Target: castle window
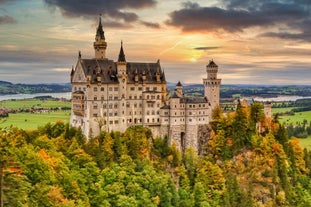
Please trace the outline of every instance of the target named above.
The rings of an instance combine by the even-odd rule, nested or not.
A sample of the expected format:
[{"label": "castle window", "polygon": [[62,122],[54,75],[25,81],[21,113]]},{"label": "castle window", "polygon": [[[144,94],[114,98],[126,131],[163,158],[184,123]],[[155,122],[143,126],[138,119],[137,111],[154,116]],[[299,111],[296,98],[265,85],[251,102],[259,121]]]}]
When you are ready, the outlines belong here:
[{"label": "castle window", "polygon": [[189,115],[192,115],[192,112],[189,112]]},{"label": "castle window", "polygon": [[114,108],[117,108],[119,106],[116,104],[115,103]]},{"label": "castle window", "polygon": [[155,115],[155,111],[152,111],[152,115]]},{"label": "castle window", "polygon": [[142,87],[138,87],[138,90],[141,91],[142,91]]},{"label": "castle window", "polygon": [[110,110],[113,106],[113,104],[109,104],[109,105]]},{"label": "castle window", "polygon": [[114,96],[114,100],[118,100],[118,96]]},{"label": "castle window", "polygon": [[148,87],[146,87],[146,91],[149,91],[151,89]]},{"label": "castle window", "polygon": [[112,125],[113,123],[113,121],[109,121],[109,124]]},{"label": "castle window", "polygon": [[205,107],[205,104],[203,104],[203,107]]},{"label": "castle window", "polygon": [[189,122],[192,122],[192,119],[189,119]]},{"label": "castle window", "polygon": [[130,103],[128,103],[125,105],[129,108],[130,107]]},{"label": "castle window", "polygon": [[118,91],[118,87],[114,87],[114,91]]},{"label": "castle window", "polygon": [[190,108],[192,108],[192,105],[189,105]]},{"label": "castle window", "polygon": [[154,123],[154,118],[152,118],[152,122]]},{"label": "castle window", "polygon": [[147,99],[149,99],[149,95],[147,95]]},{"label": "castle window", "polygon": [[130,90],[133,91],[135,90],[135,87],[130,87]]},{"label": "castle window", "polygon": [[104,111],[103,116],[107,116],[107,113],[105,112]]},{"label": "castle window", "polygon": [[106,109],[107,105],[106,107],[106,104],[103,104],[103,108]]},{"label": "castle window", "polygon": [[134,96],[134,99],[137,99],[137,96]]},{"label": "castle window", "polygon": [[104,100],[104,96],[101,96],[101,100]]},{"label": "castle window", "polygon": [[160,119],[158,117],[157,122],[160,122]]},{"label": "castle window", "polygon": [[147,123],[149,123],[149,117],[147,120]]},{"label": "castle window", "polygon": [[93,109],[97,109],[97,105],[93,105]]},{"label": "castle window", "polygon": [[94,96],[94,100],[97,100],[97,96]]},{"label": "castle window", "polygon": [[101,91],[104,91],[104,87],[101,87]]},{"label": "castle window", "polygon": [[109,91],[112,91],[112,87],[109,87]]},{"label": "castle window", "polygon": [[159,115],[159,111],[157,111],[157,115]]},{"label": "castle window", "polygon": [[160,99],[160,95],[157,95],[157,99]]},{"label": "castle window", "polygon": [[118,120],[115,120],[114,123],[117,124],[118,124]]},{"label": "castle window", "polygon": [[95,113],[94,112],[93,117],[97,117],[97,113]]},{"label": "castle window", "polygon": [[150,113],[151,112],[147,111],[147,115],[150,115]]},{"label": "castle window", "polygon": [[142,99],[142,96],[140,94],[139,99]]},{"label": "castle window", "polygon": [[111,113],[109,113],[109,117],[112,117],[114,115]]},{"label": "castle window", "polygon": [[155,98],[154,94],[152,97],[151,95],[151,99],[155,99]]},{"label": "castle window", "polygon": [[97,91],[97,87],[94,87],[93,90],[96,91]]},{"label": "castle window", "polygon": [[109,96],[109,100],[112,100],[112,96]]},{"label": "castle window", "polygon": [[114,116],[117,116],[118,115],[116,111],[114,114]]},{"label": "castle window", "polygon": [[134,107],[137,108],[137,103],[134,103]]},{"label": "castle window", "polygon": [[142,107],[142,104],[140,102],[139,107]]},{"label": "castle window", "polygon": [[153,90],[156,91],[157,91],[157,87],[153,87]]},{"label": "castle window", "polygon": [[129,99],[132,99],[132,96],[129,96]]}]

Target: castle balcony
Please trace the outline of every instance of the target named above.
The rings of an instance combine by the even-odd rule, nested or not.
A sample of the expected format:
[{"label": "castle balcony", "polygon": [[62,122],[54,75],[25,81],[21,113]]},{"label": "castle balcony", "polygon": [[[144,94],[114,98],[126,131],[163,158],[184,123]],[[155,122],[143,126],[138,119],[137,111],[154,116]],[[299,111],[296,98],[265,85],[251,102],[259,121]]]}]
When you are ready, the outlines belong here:
[{"label": "castle balcony", "polygon": [[73,113],[76,115],[80,116],[84,116],[84,110],[77,110],[73,109]]}]

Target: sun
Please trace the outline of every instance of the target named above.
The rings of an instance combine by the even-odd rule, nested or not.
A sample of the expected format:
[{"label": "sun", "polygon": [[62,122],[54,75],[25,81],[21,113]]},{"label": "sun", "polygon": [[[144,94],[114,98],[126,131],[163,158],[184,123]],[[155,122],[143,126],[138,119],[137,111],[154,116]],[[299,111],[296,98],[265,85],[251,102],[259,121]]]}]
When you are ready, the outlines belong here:
[{"label": "sun", "polygon": [[197,59],[196,58],[192,58],[189,60],[193,63],[196,63],[197,61]]}]

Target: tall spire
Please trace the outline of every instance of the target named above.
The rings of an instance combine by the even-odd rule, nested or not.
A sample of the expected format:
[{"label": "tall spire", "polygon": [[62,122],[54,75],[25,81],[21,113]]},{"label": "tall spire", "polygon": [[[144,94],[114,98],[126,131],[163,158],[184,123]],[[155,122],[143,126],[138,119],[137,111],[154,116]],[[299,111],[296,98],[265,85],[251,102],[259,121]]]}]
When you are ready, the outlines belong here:
[{"label": "tall spire", "polygon": [[95,54],[95,58],[98,59],[102,59],[106,58],[106,53],[107,43],[105,42],[105,38],[103,29],[101,21],[101,16],[100,14],[98,27],[96,32],[95,41],[93,45],[94,46]]},{"label": "tall spire", "polygon": [[98,38],[105,40],[104,32],[103,29],[101,21],[101,15],[100,13],[99,22],[99,23],[96,34],[96,37],[100,37]]},{"label": "tall spire", "polygon": [[118,62],[126,62],[125,55],[123,49],[123,43],[121,40],[121,46],[119,54]]}]

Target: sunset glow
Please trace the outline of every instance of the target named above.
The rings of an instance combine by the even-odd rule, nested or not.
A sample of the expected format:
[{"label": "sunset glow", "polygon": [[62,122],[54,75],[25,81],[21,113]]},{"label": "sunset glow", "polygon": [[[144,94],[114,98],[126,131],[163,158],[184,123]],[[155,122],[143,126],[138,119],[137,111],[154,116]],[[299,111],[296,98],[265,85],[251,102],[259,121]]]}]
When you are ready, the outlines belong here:
[{"label": "sunset glow", "polygon": [[250,1],[227,0],[211,1],[200,0],[188,2],[182,2],[175,0],[162,1],[150,0],[141,0],[139,5],[135,0],[123,1],[116,4],[113,0],[102,1],[94,0],[90,6],[86,7],[82,3],[72,0],[44,0],[14,1],[4,0],[0,2],[0,80],[10,81],[16,83],[42,83],[69,82],[69,71],[76,62],[79,49],[84,57],[94,58],[93,43],[99,16],[101,13],[107,44],[107,58],[116,60],[122,39],[127,61],[156,62],[159,58],[168,82],[201,83],[204,75],[206,65],[212,58],[219,66],[219,76],[225,84],[310,84],[311,70],[311,3],[307,1],[290,0]]}]

